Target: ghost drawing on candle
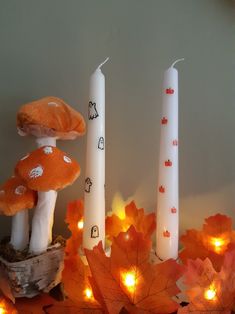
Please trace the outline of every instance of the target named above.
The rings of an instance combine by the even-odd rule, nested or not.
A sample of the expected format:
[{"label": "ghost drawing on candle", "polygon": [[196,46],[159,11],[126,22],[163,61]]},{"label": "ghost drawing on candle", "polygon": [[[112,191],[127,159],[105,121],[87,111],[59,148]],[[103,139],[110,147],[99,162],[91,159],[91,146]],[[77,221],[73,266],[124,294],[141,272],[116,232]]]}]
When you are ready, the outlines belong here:
[{"label": "ghost drawing on candle", "polygon": [[179,209],[178,172],[178,72],[173,66],[183,58],[174,62],[170,68],[166,70],[164,74],[163,91],[163,99],[161,125],[160,150],[158,180],[157,215],[157,227],[156,252],[158,257],[162,260],[172,258],[176,259],[178,256],[178,239]]},{"label": "ghost drawing on candle", "polygon": [[84,217],[83,240],[83,248],[91,249],[101,241],[105,245],[105,78],[101,70],[102,65],[109,59],[107,58],[93,73],[90,78],[90,83],[88,111],[87,141],[86,162],[86,169],[85,174],[86,178],[85,183],[84,206]]}]

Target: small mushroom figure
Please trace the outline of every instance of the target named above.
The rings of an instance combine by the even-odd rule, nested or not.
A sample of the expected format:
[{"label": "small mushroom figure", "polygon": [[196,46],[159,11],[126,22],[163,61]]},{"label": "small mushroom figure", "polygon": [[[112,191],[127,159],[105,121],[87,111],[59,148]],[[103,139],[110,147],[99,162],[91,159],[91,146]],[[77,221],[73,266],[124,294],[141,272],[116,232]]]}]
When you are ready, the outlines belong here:
[{"label": "small mushroom figure", "polygon": [[38,146],[39,147],[46,145],[56,146],[56,140],[59,139],[65,140],[70,139],[74,139],[79,136],[84,135],[86,127],[85,121],[82,115],[71,107],[60,98],[49,96],[26,104],[21,107],[17,115],[17,124],[18,132],[21,136],[32,135],[36,137]]},{"label": "small mushroom figure", "polygon": [[37,200],[37,192],[29,189],[24,182],[20,178],[16,177],[12,177],[3,184],[0,189],[0,207],[1,213],[7,216],[13,216],[12,219],[11,238],[10,242],[15,250],[24,250],[27,246],[29,242],[29,231],[28,214],[28,210],[36,206]]},{"label": "small mushroom figure", "polygon": [[52,146],[44,146],[37,149],[21,159],[17,164],[15,170],[16,174],[24,180],[29,188],[38,192],[38,201],[32,221],[32,232],[30,242],[29,251],[34,254],[39,254],[45,251],[52,240],[52,229],[54,217],[54,212],[57,195],[57,190],[62,189],[71,184],[76,180],[80,173],[80,166],[76,161],[67,156],[67,154]]}]

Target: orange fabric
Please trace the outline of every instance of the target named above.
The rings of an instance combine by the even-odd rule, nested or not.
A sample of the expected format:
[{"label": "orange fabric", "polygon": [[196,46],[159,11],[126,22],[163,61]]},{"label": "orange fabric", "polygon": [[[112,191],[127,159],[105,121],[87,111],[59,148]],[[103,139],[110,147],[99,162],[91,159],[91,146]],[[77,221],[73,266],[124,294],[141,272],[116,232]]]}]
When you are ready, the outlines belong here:
[{"label": "orange fabric", "polygon": [[0,212],[5,215],[9,216],[13,216],[14,215],[19,211],[26,209],[30,209],[34,207],[36,205],[37,201],[37,194],[36,192],[29,189],[26,185],[23,180],[17,177],[13,177],[11,178],[5,182],[5,184],[0,187]]},{"label": "orange fabric", "polygon": [[67,154],[61,151],[57,148],[52,146],[44,146],[35,150],[21,159],[17,164],[15,170],[16,174],[22,178],[32,190],[41,191],[57,190],[62,189],[67,186],[71,184],[76,180],[80,173],[80,166],[75,160],[68,157]]},{"label": "orange fabric", "polygon": [[63,139],[72,139],[84,134],[86,127],[84,119],[82,115],[67,104],[63,100],[59,98],[50,96],[26,104],[21,107],[17,115],[17,127],[22,131],[27,134],[31,134],[37,137],[43,137],[48,136],[57,137]]}]

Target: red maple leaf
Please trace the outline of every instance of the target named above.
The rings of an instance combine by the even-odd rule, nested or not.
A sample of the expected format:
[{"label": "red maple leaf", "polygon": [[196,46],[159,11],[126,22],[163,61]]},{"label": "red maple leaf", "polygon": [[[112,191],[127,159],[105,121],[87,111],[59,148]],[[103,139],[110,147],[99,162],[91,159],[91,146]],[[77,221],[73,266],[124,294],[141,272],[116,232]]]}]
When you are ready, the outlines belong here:
[{"label": "red maple leaf", "polygon": [[92,276],[92,285],[98,293],[98,300],[106,306],[107,313],[117,314],[125,308],[130,313],[140,314],[153,313],[170,313],[174,311],[178,308],[178,304],[171,298],[180,292],[176,284],[184,269],[172,259],[160,264],[150,264],[149,259],[151,247],[151,241],[142,234],[137,232],[132,225],[127,232],[123,232],[113,239],[111,250],[111,256],[107,257],[104,252],[101,242],[92,250],[85,250]]},{"label": "red maple leaf", "polygon": [[197,258],[204,259],[207,257],[210,259],[215,269],[219,270],[223,262],[224,257],[224,253],[232,250],[235,243],[235,233],[232,229],[232,219],[222,214],[218,214],[205,219],[205,225],[204,223],[202,230],[198,231],[193,229],[186,231],[186,234],[181,236],[180,240],[184,247],[182,251],[178,254],[183,262],[186,263],[188,259],[195,259]]},{"label": "red maple leaf", "polygon": [[66,246],[65,250],[66,254],[77,255],[82,242],[82,228],[79,229],[78,224],[78,223],[83,221],[84,209],[84,205],[82,200],[76,200],[71,202],[70,202],[67,207],[66,217],[65,221],[68,225],[69,230],[71,231],[71,236],[66,242]]},{"label": "red maple leaf", "polygon": [[231,313],[232,309],[234,309],[235,301],[235,251],[232,251],[225,254],[224,262],[219,273],[214,268],[211,261],[207,258],[203,261],[201,259],[191,260],[188,261],[187,270],[185,274],[185,283],[188,287],[186,292],[191,303],[186,307],[182,309],[179,309],[178,313],[203,313],[210,314],[208,313],[226,314]]},{"label": "red maple leaf", "polygon": [[137,231],[141,232],[146,236],[151,237],[151,236],[154,231],[156,227],[156,222],[155,215],[154,213],[146,214],[145,213],[143,208],[137,209],[137,208],[134,202],[133,201],[125,207],[125,218],[123,219],[119,218],[115,213],[111,216],[106,217],[106,234],[108,239],[112,241],[113,237],[116,237],[120,232],[124,232],[128,230],[131,225],[133,225]]}]

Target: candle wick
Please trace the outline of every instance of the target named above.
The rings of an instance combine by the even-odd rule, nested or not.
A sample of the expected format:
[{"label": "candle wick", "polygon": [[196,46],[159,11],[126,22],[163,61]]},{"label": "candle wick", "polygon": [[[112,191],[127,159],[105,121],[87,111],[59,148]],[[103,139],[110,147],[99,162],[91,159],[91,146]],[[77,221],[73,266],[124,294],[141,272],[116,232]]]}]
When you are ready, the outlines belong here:
[{"label": "candle wick", "polygon": [[108,57],[96,68],[99,69],[109,60],[109,57]]},{"label": "candle wick", "polygon": [[174,67],[176,63],[186,60],[183,58],[180,59],[177,59],[176,62],[175,60],[171,66],[172,67]]}]

